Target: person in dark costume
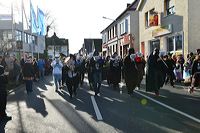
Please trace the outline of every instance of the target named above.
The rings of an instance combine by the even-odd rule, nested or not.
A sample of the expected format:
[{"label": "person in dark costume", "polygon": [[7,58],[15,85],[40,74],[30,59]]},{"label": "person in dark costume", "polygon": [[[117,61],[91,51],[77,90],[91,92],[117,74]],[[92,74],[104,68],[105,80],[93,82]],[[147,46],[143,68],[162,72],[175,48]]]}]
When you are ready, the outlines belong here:
[{"label": "person in dark costume", "polygon": [[71,97],[72,99],[73,93],[75,97],[77,94],[77,90],[79,83],[78,67],[78,65],[76,61],[76,56],[71,54],[70,53],[70,58],[68,62],[66,63],[68,68],[68,72],[67,85],[68,91],[70,95],[70,99]]},{"label": "person in dark costume", "polygon": [[33,92],[33,85],[34,73],[34,69],[32,63],[32,57],[28,57],[28,58],[25,63],[22,70],[23,74],[23,78],[24,78],[26,85],[27,94],[31,94],[29,93]]},{"label": "person in dark costume", "polygon": [[97,51],[95,51],[92,58],[90,60],[90,64],[91,72],[93,80],[92,84],[95,94],[96,97],[100,92],[100,89],[102,80],[102,76],[103,64],[104,63],[102,58],[99,56],[99,52]]},{"label": "person in dark costume", "polygon": [[110,62],[110,66],[111,80],[111,84],[112,84],[114,89],[118,88],[119,86],[120,81],[121,83],[121,71],[122,63],[119,56],[118,57],[117,53],[113,53],[115,54],[113,55],[111,60]]},{"label": "person in dark costume", "polygon": [[192,65],[192,81],[191,85],[188,90],[191,94],[194,90],[194,87],[197,87],[200,83],[200,55],[196,55],[196,58]]},{"label": "person in dark costume", "polygon": [[135,89],[138,84],[138,70],[136,65],[135,58],[136,57],[134,48],[130,48],[129,50],[129,54],[125,57],[124,62],[124,68],[123,66],[124,75],[126,86],[128,90],[128,94],[131,95],[133,94],[133,90]]},{"label": "person in dark costume", "polygon": [[159,91],[160,89],[163,85],[165,81],[166,76],[167,66],[163,60],[159,57],[159,49],[155,48],[153,52],[150,55],[147,61],[147,65],[146,80],[146,91],[149,92],[155,92],[156,96],[159,96]]},{"label": "person in dark costume", "polygon": [[92,84],[93,82],[92,71],[92,67],[90,62],[92,57],[92,55],[91,53],[88,57],[88,59],[86,61],[86,68],[88,79],[89,84],[90,88],[90,90],[94,90],[94,88]]},{"label": "person in dark costume", "polygon": [[[3,66],[1,64],[0,66],[0,121],[7,121],[12,119],[12,117],[8,116],[7,116],[6,112],[7,96],[6,84],[8,83],[7,76],[6,74],[5,76],[5,71],[3,70],[5,70]],[[1,63],[1,60],[0,62]]]},{"label": "person in dark costume", "polygon": [[107,56],[105,62],[104,60],[103,73],[103,77],[102,75],[103,79],[103,80],[107,80],[108,85],[112,84],[111,83],[111,78],[110,65],[110,56]]},{"label": "person in dark costume", "polygon": [[135,59],[136,65],[138,69],[138,85],[137,86],[139,90],[140,88],[140,86],[143,79],[143,77],[145,74],[145,68],[146,62],[144,58],[143,57],[142,53],[137,53],[137,57]]},{"label": "person in dark costume", "polygon": [[176,78],[174,72],[175,66],[176,68],[176,63],[175,62],[172,58],[172,54],[171,53],[167,53],[169,54],[165,57],[168,57],[166,59],[166,63],[169,69],[168,70],[167,77],[165,83],[166,85],[170,79],[170,84],[173,88],[174,86],[174,81]]}]

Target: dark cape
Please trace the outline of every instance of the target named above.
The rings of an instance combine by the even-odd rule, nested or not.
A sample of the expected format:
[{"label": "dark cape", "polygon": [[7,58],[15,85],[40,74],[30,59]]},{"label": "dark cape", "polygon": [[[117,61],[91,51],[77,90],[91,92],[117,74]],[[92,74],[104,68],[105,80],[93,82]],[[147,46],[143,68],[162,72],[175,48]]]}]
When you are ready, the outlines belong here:
[{"label": "dark cape", "polygon": [[167,70],[168,69],[166,65],[165,63],[164,65],[164,61],[159,59],[160,57],[156,55],[151,54],[148,59],[147,63],[146,78],[146,91],[154,92],[158,92],[160,88],[161,87],[163,86],[165,81]]},{"label": "dark cape", "polygon": [[116,61],[115,60],[111,60],[110,63],[110,67],[111,81],[112,84],[116,84],[120,83],[121,79],[121,70],[122,62],[120,60]]},{"label": "dark cape", "polygon": [[124,76],[127,88],[130,89],[135,89],[136,85],[137,87],[138,81],[138,70],[136,64],[136,62],[135,61],[131,61],[130,56],[129,54],[124,60],[124,68],[123,66]]}]

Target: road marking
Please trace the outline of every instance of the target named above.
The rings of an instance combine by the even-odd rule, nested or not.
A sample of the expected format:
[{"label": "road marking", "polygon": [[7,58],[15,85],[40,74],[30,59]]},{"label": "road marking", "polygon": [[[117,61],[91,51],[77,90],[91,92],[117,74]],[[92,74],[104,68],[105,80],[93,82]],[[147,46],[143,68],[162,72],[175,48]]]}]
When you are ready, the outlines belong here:
[{"label": "road marking", "polygon": [[193,120],[198,123],[200,123],[200,119],[194,117],[181,111],[167,105],[154,99],[139,92],[134,90],[134,92],[152,101],[160,105],[166,107],[164,108],[168,108],[168,109],[173,111],[186,117]]},{"label": "road marking", "polygon": [[97,117],[97,120],[100,120],[98,121],[103,120],[102,116],[100,112],[94,97],[95,96],[91,96],[92,103]]}]

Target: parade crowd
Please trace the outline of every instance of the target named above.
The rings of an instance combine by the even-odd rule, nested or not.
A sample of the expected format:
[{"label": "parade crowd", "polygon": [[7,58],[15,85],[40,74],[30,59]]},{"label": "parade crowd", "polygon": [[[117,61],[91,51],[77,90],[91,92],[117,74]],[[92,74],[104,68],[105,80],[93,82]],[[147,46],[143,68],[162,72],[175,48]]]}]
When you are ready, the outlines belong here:
[{"label": "parade crowd", "polygon": [[77,95],[77,89],[83,85],[86,74],[88,79],[90,89],[94,91],[97,97],[100,93],[101,84],[103,80],[107,81],[108,85],[114,89],[119,88],[119,83],[124,82],[127,88],[128,94],[132,95],[135,89],[140,89],[140,86],[144,76],[145,77],[146,85],[146,91],[155,93],[155,95],[159,96],[159,91],[161,87],[169,82],[172,87],[174,87],[175,82],[182,82],[189,85],[188,90],[191,94],[200,83],[200,49],[197,50],[196,53],[189,53],[186,59],[184,59],[183,55],[172,55],[170,52],[165,55],[160,55],[159,49],[155,49],[145,60],[143,53],[135,52],[134,48],[130,48],[127,56],[123,60],[116,52],[111,56],[103,57],[96,51],[93,53],[86,56],[70,54],[70,57],[63,57],[56,55],[54,60],[40,58],[38,60],[31,57],[23,58],[19,61],[14,57],[4,56],[0,56],[0,119],[6,119],[10,121],[11,117],[8,117],[5,111],[7,99],[6,101],[7,94],[6,85],[10,80],[18,84],[22,81],[26,83],[26,90],[28,95],[32,93],[33,89],[32,87],[34,81],[37,82],[40,80],[45,80],[45,75],[53,74],[53,76],[55,87],[55,93],[62,89],[66,86],[68,90],[70,98]]}]

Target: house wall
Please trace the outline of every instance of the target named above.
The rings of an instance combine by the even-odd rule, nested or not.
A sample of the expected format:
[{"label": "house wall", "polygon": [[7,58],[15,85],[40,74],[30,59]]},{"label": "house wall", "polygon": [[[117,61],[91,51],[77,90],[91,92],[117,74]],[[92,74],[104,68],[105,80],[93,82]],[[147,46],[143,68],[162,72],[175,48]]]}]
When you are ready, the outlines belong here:
[{"label": "house wall", "polygon": [[200,47],[200,13],[199,15],[200,11],[200,0],[188,0],[188,16],[189,14],[188,23],[189,21],[188,34],[189,38],[188,39],[188,52],[195,52],[197,48],[198,50]]}]

